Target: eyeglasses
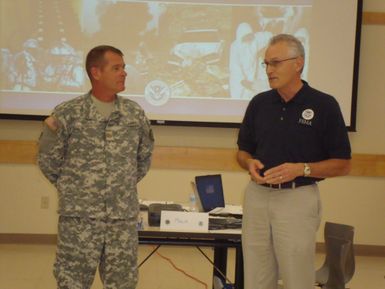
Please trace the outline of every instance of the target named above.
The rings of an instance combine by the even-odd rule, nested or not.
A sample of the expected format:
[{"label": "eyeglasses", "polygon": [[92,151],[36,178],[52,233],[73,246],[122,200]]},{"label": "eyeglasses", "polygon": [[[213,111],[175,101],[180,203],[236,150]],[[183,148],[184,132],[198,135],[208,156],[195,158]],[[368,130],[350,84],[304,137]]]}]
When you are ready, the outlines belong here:
[{"label": "eyeglasses", "polygon": [[297,56],[295,57],[293,57],[281,60],[277,60],[265,61],[261,63],[261,66],[265,69],[269,66],[274,67],[272,68],[276,68],[280,63],[290,60],[296,59],[299,57]]}]

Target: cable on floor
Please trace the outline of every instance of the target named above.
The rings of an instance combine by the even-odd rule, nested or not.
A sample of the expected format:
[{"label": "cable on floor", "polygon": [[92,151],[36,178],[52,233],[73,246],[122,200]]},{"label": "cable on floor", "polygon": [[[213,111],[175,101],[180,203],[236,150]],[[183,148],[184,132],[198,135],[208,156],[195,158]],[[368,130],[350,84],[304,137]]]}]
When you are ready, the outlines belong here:
[{"label": "cable on floor", "polygon": [[196,247],[201,253],[212,265],[221,276],[223,278],[230,284],[233,284],[227,277],[214,263],[203,251],[199,246],[196,246]]},{"label": "cable on floor", "polygon": [[207,289],[208,289],[208,285],[204,282],[193,276],[181,269],[176,266],[171,259],[163,255],[156,251],[155,254],[156,254],[170,263],[174,269],[180,272],[186,276],[192,279],[201,284]]}]

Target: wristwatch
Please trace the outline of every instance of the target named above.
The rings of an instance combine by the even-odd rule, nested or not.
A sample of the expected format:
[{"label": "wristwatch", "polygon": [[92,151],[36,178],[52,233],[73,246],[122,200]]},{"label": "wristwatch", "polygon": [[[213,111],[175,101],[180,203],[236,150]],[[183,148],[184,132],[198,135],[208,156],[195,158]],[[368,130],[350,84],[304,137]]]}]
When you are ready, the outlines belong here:
[{"label": "wristwatch", "polygon": [[311,172],[311,169],[309,165],[310,164],[304,163],[304,168],[303,173],[304,177],[306,177],[310,176]]}]

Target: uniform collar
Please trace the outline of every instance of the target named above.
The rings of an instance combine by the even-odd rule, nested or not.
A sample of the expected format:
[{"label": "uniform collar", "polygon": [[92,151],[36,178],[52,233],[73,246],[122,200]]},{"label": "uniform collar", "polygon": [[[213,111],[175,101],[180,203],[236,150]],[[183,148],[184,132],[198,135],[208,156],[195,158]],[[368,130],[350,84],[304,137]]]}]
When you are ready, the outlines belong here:
[{"label": "uniform collar", "polygon": [[[288,103],[293,103],[291,102],[298,103],[304,103],[306,99],[306,92],[309,88],[309,86],[307,82],[303,80],[302,81],[303,85],[299,91],[296,94]],[[272,97],[273,102],[278,102],[282,103],[283,101],[277,90],[272,90],[274,91],[273,98]]]},{"label": "uniform collar", "polygon": [[[91,91],[89,91],[86,95],[85,100],[86,98],[86,108],[85,115],[87,119],[101,121],[105,121],[104,117],[98,112],[96,107],[91,97]],[[121,100],[120,96],[116,95],[115,103],[114,108],[110,116],[110,119],[119,118],[121,115]]]}]

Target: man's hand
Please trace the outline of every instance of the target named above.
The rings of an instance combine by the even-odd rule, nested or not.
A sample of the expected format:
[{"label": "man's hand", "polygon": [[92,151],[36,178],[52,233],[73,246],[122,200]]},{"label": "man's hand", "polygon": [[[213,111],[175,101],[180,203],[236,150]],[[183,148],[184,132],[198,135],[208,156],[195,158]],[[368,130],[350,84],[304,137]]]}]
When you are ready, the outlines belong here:
[{"label": "man's hand", "polygon": [[266,183],[266,182],[262,176],[260,174],[260,170],[263,169],[264,165],[258,160],[250,158],[246,161],[248,169],[250,175],[252,180],[256,182],[257,184],[261,184]]},{"label": "man's hand", "polygon": [[271,168],[265,171],[264,176],[264,181],[269,184],[278,184],[288,182],[293,180],[297,177],[299,176],[303,176],[303,171],[304,167],[303,163],[284,163],[284,164]]},{"label": "man's hand", "polygon": [[54,132],[56,132],[58,128],[58,125],[56,119],[52,116],[47,117],[44,121],[44,122],[47,126],[48,128]]}]

